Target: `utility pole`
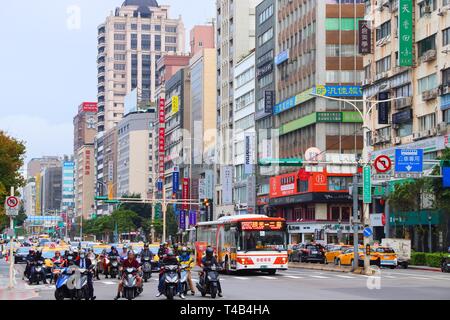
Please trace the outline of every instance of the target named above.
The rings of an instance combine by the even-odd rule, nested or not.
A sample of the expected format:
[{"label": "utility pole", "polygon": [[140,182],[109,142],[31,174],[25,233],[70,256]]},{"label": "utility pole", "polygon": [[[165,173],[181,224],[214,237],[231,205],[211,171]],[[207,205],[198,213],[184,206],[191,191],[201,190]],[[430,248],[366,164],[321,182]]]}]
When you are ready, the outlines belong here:
[{"label": "utility pole", "polygon": [[385,230],[385,238],[390,238],[390,205],[389,201],[390,191],[389,182],[386,182],[385,187],[385,194],[386,198],[385,203],[385,215],[386,219]]},{"label": "utility pole", "polygon": [[[353,231],[354,254],[354,257],[355,257],[356,257],[358,253],[359,247],[359,226],[358,217],[359,203],[358,180],[358,173],[357,173],[353,175],[352,198],[353,196],[353,225],[352,223]],[[354,258],[353,261],[352,271],[356,270],[358,267],[359,260],[355,258]]]},{"label": "utility pole", "polygon": [[[14,289],[14,248],[15,244],[14,241],[15,235],[14,224],[14,220],[13,216],[10,216],[10,228],[11,232],[10,247],[9,260],[10,264],[9,269],[9,284],[8,288],[11,290]],[[14,187],[11,187],[10,191],[10,195],[14,197]]]},{"label": "utility pole", "polygon": [[166,192],[164,184],[163,185],[163,195],[162,204],[163,222],[163,237],[162,242],[166,242],[166,235],[167,231],[166,224],[166,215],[167,211],[166,196]]}]

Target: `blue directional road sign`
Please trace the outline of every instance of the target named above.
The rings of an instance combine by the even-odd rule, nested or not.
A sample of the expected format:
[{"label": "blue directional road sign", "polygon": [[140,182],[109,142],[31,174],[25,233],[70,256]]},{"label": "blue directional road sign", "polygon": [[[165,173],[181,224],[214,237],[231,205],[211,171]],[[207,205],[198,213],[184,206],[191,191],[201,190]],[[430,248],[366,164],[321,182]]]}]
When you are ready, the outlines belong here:
[{"label": "blue directional road sign", "polygon": [[424,152],[423,149],[396,149],[395,158],[395,172],[400,173],[423,173],[423,156]]},{"label": "blue directional road sign", "polygon": [[450,188],[450,167],[443,167],[443,187],[446,188]]},{"label": "blue directional road sign", "polygon": [[371,228],[365,228],[363,232],[364,237],[368,238],[369,237],[373,235],[373,232]]}]

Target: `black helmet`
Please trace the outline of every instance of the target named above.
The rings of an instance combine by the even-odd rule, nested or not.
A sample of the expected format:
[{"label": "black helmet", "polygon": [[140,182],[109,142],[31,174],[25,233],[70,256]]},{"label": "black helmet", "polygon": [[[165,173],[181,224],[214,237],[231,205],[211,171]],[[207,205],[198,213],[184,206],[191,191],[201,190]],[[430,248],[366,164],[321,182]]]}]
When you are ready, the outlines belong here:
[{"label": "black helmet", "polygon": [[147,244],[146,242],[144,245],[144,248],[148,248],[149,246],[148,242]]},{"label": "black helmet", "polygon": [[206,250],[206,256],[211,257],[213,256],[214,250],[212,247],[208,247]]},{"label": "black helmet", "polygon": [[111,249],[111,251],[114,251],[116,249],[115,246],[112,246]]}]

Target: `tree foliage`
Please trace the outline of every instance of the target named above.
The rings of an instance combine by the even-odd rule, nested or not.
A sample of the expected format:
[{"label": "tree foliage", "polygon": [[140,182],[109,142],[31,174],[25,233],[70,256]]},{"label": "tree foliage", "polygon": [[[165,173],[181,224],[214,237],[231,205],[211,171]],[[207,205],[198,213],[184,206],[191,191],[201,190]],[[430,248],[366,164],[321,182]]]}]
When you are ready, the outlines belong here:
[{"label": "tree foliage", "polygon": [[[24,163],[24,157],[26,149],[24,143],[14,138],[9,136],[4,132],[0,130],[0,203],[3,204],[6,198],[9,194],[10,187],[15,187],[16,189],[23,186],[25,182],[19,171]],[[8,218],[5,216],[4,207],[0,204],[0,230],[4,229],[8,224]]]}]

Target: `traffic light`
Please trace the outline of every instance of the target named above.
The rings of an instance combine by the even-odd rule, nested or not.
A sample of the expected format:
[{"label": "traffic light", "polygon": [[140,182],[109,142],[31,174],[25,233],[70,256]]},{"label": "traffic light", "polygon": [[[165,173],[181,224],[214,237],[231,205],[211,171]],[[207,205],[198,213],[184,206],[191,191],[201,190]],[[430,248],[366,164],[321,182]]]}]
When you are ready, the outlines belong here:
[{"label": "traffic light", "polygon": [[205,199],[203,200],[203,204],[207,209],[209,207],[211,203],[210,204],[210,199]]}]

